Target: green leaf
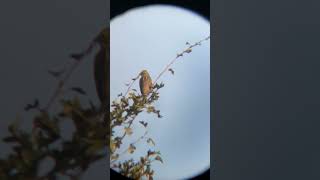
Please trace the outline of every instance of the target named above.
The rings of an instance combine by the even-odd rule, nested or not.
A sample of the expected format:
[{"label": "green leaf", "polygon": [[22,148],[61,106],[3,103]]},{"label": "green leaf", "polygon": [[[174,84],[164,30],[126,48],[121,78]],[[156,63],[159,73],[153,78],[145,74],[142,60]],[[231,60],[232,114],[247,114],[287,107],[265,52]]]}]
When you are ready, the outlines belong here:
[{"label": "green leaf", "polygon": [[174,70],[171,68],[169,68],[168,71],[170,71],[173,76],[174,74]]}]

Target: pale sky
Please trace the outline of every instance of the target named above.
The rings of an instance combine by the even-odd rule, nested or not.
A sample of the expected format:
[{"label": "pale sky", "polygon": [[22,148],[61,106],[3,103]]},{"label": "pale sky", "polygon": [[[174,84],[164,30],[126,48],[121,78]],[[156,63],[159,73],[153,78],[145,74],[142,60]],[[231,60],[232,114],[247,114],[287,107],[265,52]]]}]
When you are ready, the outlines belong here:
[{"label": "pale sky", "polygon": [[[152,115],[143,114],[138,117],[137,121],[143,120],[149,123],[148,129],[149,133],[148,135],[155,140],[156,145],[153,149],[161,151],[164,164],[156,162],[152,166],[156,173],[154,179],[179,179],[188,178],[197,175],[210,167],[210,41],[205,41],[202,45],[194,48],[192,53],[185,55],[175,63],[172,67],[175,72],[174,77],[168,72],[163,75],[159,82],[163,81],[165,85],[160,91],[160,99],[156,104],[156,108],[160,109],[163,118],[159,119]],[[200,16],[190,11],[170,6],[150,6],[131,10],[122,15],[111,20],[111,101],[115,99],[120,92],[125,92],[126,88],[125,83],[127,83],[143,69],[147,69],[154,80],[167,63],[173,59],[176,55],[187,47],[185,42],[193,43],[205,38],[210,35],[210,26],[209,22]],[[137,145],[137,152],[132,155],[128,155],[121,159],[135,158],[145,155],[149,147],[143,141]],[[144,133],[141,124],[136,124],[133,126],[134,134],[122,147],[127,147],[126,145]],[[138,83],[133,87],[139,90]]]}]

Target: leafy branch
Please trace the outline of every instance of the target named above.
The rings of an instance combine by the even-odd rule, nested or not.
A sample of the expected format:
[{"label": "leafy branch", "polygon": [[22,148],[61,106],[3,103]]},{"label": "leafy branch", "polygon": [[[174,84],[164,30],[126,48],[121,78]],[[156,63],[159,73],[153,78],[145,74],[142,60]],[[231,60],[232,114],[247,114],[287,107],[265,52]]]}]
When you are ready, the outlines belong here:
[{"label": "leafy branch", "polygon": [[[140,74],[133,78],[129,84],[125,84],[128,88],[124,94],[120,93],[117,100],[112,101],[110,115],[110,127],[111,131],[110,148],[111,155],[110,160],[111,166],[123,175],[133,179],[140,179],[145,176],[148,180],[153,179],[154,172],[151,168],[152,162],[157,161],[163,163],[161,156],[160,151],[155,151],[149,150],[145,156],[141,157],[139,161],[135,161],[132,159],[122,162],[118,162],[119,158],[126,153],[132,154],[136,149],[135,144],[146,138],[147,131],[146,129],[145,134],[132,143],[120,153],[117,152],[120,148],[125,137],[129,136],[133,133],[132,126],[138,115],[143,112],[156,114],[157,118],[161,118],[160,110],[157,110],[153,105],[159,98],[159,94],[158,90],[165,86],[163,83],[158,84],[157,82],[164,73],[168,71],[174,74],[173,69],[169,67],[178,59],[187,53],[191,53],[193,48],[196,46],[200,46],[202,42],[209,40],[210,36],[191,45],[187,42],[188,47],[180,53],[172,60],[165,67],[158,75],[153,83],[153,87],[151,92],[147,98],[137,92],[135,89],[131,89],[133,85],[139,78]],[[123,133],[119,136],[115,135],[114,129],[119,126],[119,127],[123,127]],[[149,137],[146,142],[154,146],[155,142]],[[140,121],[144,128],[147,128],[148,122]]]},{"label": "leafy branch", "polygon": [[[70,88],[74,93],[74,98],[69,98],[61,96],[68,80],[79,65],[81,61],[87,54],[91,53],[94,47],[99,46],[101,52],[106,52],[108,42],[106,37],[110,35],[105,27],[96,37],[87,49],[82,53],[70,55],[74,61],[70,67],[64,67],[64,69],[59,71],[48,71],[48,73],[59,80],[58,84],[53,94],[46,105],[42,108],[40,101],[36,99],[33,103],[26,106],[24,111],[34,111],[35,115],[32,119],[33,127],[31,131],[23,130],[16,121],[8,126],[9,135],[3,138],[3,142],[7,143],[12,147],[12,151],[6,158],[0,159],[0,179],[47,180],[56,180],[59,176],[68,177],[73,180],[80,179],[82,174],[88,169],[91,164],[106,157],[107,144],[104,138],[108,137],[109,129],[101,119],[101,113],[100,108],[95,105],[89,100],[90,107],[85,107],[80,101],[79,96],[83,96],[87,94],[81,87],[74,87]],[[70,120],[75,128],[70,139],[65,138],[61,128],[65,126]],[[43,173],[40,167],[50,162],[54,163],[52,167]],[[60,109],[56,112],[49,111],[51,106],[58,100],[57,104]],[[96,58],[107,58],[107,56],[96,56]],[[104,62],[108,59],[102,59]]]}]

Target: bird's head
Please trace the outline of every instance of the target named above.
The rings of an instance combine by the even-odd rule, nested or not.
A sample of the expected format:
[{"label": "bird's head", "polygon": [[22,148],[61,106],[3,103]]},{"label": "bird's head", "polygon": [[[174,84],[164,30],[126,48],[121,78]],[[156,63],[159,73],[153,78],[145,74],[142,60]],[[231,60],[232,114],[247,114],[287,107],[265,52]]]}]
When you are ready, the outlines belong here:
[{"label": "bird's head", "polygon": [[148,71],[146,70],[142,70],[139,75],[143,76],[148,75]]}]

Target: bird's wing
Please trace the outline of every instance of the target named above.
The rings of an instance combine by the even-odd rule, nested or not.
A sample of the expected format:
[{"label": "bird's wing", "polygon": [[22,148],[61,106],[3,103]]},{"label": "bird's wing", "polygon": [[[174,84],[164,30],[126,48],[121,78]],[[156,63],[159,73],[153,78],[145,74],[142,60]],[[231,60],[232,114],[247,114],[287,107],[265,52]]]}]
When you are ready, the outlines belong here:
[{"label": "bird's wing", "polygon": [[140,90],[140,91],[142,95],[144,94],[143,91],[144,93],[143,86],[143,77],[141,77],[139,82]]}]

